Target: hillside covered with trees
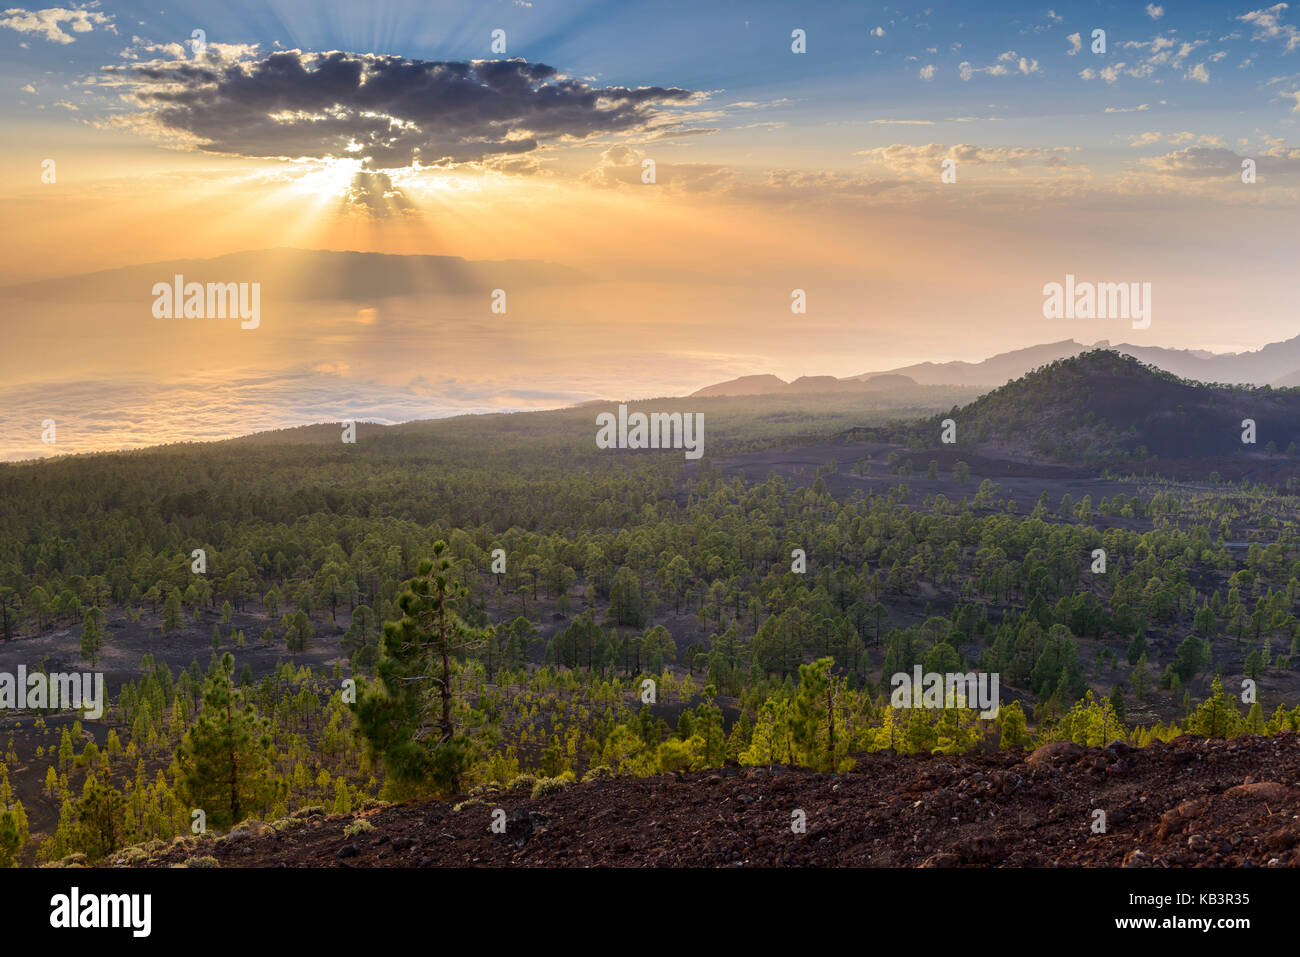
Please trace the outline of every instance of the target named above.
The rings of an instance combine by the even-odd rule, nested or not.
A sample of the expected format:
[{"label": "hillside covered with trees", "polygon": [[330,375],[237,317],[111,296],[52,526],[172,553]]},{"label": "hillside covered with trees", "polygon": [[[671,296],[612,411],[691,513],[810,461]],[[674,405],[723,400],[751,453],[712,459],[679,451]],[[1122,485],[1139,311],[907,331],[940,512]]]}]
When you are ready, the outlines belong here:
[{"label": "hillside covered with trees", "polygon": [[[1060,491],[1052,477],[1017,479],[1043,489],[1026,510],[987,467],[932,465],[925,476],[902,474],[909,447],[846,440],[846,429],[903,434],[901,423],[948,406],[950,392],[919,409],[860,398],[663,400],[647,408],[706,412],[707,456],[692,464],[677,450],[626,452],[594,447],[596,404],[555,413],[476,417],[388,428],[360,425],[356,445],[341,444],[337,425],[238,441],[0,466],[0,597],[6,666],[83,668],[146,648],[135,673],[111,683],[112,705],[99,721],[21,714],[10,720],[0,784],[0,850],[7,860],[99,859],[117,847],[172,840],[193,832],[196,809],[220,831],[252,818],[286,829],[316,808],[345,813],[374,801],[526,783],[540,794],[574,780],[740,765],[790,764],[846,772],[865,754],[1015,750],[1061,739],[1096,745],[1297,730],[1300,552],[1294,495],[1257,484],[1108,479],[1097,500]],[[991,721],[956,699],[932,710],[890,707],[890,676],[916,667],[941,672],[999,672],[1003,706]],[[1032,377],[957,412],[959,437],[990,430],[1011,402],[1029,402],[1044,379]],[[819,443],[816,470],[789,463]],[[1258,683],[1258,699],[1241,702],[1242,678]],[[765,478],[745,478],[753,462],[771,463]]]}]

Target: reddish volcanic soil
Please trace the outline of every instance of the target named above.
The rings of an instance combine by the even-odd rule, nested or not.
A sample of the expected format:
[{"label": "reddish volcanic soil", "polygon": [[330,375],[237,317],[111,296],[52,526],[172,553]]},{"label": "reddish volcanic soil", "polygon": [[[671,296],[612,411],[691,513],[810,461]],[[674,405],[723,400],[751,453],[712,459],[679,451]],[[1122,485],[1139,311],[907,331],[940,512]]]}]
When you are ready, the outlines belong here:
[{"label": "reddish volcanic soil", "polygon": [[[493,793],[466,802],[430,801],[390,806],[356,815],[310,817],[287,831],[258,826],[221,839],[207,836],[131,861],[138,866],[168,866],[206,855],[223,867],[656,866],[734,867],[739,866],[1099,866],[1274,867],[1300,865],[1300,739],[1287,735],[1209,741],[1190,737],[1132,752],[1120,744],[1104,749],[1058,743],[1024,753],[976,753],[964,756],[860,755],[854,771],[836,776],[786,768],[726,768],[644,779],[622,778],[581,783],[535,799],[525,786]],[[364,816],[373,829],[349,838],[343,829]],[[506,834],[491,832],[495,808],[505,811]],[[797,809],[806,814],[806,832],[796,834],[790,825]],[[1106,812],[1106,833],[1092,833],[1095,809]]]}]

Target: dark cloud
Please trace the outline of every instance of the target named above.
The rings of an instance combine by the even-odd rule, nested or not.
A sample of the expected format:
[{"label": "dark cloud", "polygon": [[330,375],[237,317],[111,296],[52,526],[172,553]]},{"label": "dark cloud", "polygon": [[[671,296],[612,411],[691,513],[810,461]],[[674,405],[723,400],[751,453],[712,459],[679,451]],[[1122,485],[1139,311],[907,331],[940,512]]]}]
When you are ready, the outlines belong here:
[{"label": "dark cloud", "polygon": [[625,132],[657,134],[681,128],[681,120],[659,107],[698,102],[704,94],[677,88],[596,87],[561,75],[551,66],[521,60],[454,62],[413,60],[402,57],[334,52],[317,54],[289,51],[230,60],[214,56],[111,68],[123,80],[151,124],[180,137],[196,139],[201,149],[240,157],[363,158],[370,169],[449,165],[533,152],[543,143]]}]

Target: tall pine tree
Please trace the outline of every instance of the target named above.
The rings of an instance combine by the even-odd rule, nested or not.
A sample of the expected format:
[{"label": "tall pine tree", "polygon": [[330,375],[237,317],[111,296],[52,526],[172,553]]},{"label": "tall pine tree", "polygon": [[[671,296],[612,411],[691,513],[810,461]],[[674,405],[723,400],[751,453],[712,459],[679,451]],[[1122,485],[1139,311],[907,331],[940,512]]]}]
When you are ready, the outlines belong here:
[{"label": "tall pine tree", "polygon": [[463,721],[457,721],[455,677],[459,667],[458,655],[484,644],[490,632],[469,626],[457,613],[455,604],[467,594],[467,589],[450,578],[451,560],[442,556],[447,544],[440,540],[433,545],[433,560],[424,559],[397,602],[403,618],[386,622],[376,682],[368,686],[354,707],[360,730],[373,753],[381,756],[395,790],[429,788],[441,792],[454,792],[472,760],[471,743]]},{"label": "tall pine tree", "polygon": [[270,800],[275,787],[269,778],[272,748],[269,721],[260,717],[251,705],[244,706],[242,692],[233,682],[234,657],[227,652],[207,680],[204,691],[202,708],[195,723],[186,733],[176,753],[179,789],[182,797],[192,809],[203,809],[209,824],[220,827],[236,824],[250,812],[262,809]]},{"label": "tall pine tree", "polygon": [[97,662],[100,650],[104,643],[104,635],[105,613],[97,607],[87,609],[83,618],[80,649],[82,658],[90,663],[93,668]]}]

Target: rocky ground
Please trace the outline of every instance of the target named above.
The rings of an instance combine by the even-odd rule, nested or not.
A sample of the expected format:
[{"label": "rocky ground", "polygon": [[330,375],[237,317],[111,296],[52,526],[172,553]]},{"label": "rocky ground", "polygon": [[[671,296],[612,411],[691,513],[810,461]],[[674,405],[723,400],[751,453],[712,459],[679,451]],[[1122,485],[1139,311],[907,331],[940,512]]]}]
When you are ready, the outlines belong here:
[{"label": "rocky ground", "polygon": [[[641,779],[617,778],[577,783],[546,794],[525,784],[466,799],[389,805],[341,817],[306,809],[290,820],[244,826],[223,837],[208,835],[129,849],[103,862],[109,866],[309,867],[584,866],[1169,867],[1271,867],[1300,865],[1300,738],[1290,734],[1223,741],[1189,737],[1134,752],[1122,744],[1088,749],[1063,741],[1030,753],[978,753],[962,756],[861,755],[852,772],[836,775],[779,767],[734,767]],[[1105,833],[1094,833],[1099,811],[1105,812]]]}]

